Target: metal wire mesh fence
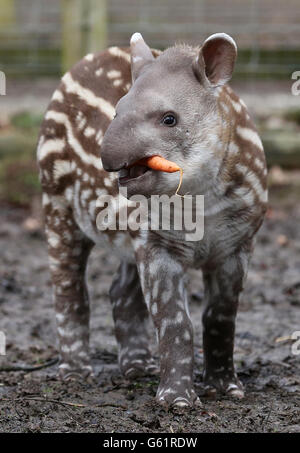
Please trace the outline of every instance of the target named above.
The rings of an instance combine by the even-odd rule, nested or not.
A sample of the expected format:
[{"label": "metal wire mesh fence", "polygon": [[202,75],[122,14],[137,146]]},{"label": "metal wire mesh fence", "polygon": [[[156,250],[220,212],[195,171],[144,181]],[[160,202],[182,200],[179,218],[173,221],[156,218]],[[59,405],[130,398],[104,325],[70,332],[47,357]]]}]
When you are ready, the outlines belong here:
[{"label": "metal wire mesh fence", "polygon": [[177,42],[186,42],[192,44],[198,44],[210,34],[221,31],[231,34],[236,40],[240,49],[237,67],[238,74],[266,77],[285,77],[293,71],[299,69],[300,59],[300,0],[129,0],[0,0],[0,70],[17,76],[30,75],[55,75],[85,53],[109,45],[127,46],[131,33],[141,31],[152,47],[163,48]]}]

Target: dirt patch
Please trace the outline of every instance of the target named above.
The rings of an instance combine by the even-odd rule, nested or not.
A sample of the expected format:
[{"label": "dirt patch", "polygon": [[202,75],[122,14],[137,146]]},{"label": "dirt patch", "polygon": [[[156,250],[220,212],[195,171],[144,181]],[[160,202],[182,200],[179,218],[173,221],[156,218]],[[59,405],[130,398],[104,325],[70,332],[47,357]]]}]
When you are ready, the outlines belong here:
[{"label": "dirt patch", "polygon": [[[118,261],[98,248],[92,253],[89,276],[92,305],[91,330],[91,346],[96,378],[95,382],[79,382],[63,383],[56,379],[56,364],[34,372],[20,371],[0,372],[0,432],[242,432],[300,432],[300,355],[294,355],[291,348],[293,341],[289,339],[293,332],[300,331],[300,232],[299,228],[300,214],[299,193],[292,195],[288,186],[272,192],[271,210],[259,235],[245,290],[241,300],[237,323],[235,360],[239,376],[247,389],[244,401],[233,401],[226,397],[211,401],[203,396],[202,371],[203,358],[201,333],[202,287],[199,283],[199,272],[190,272],[190,292],[198,295],[191,298],[190,306],[195,332],[195,383],[198,394],[202,395],[203,409],[184,412],[163,410],[153,401],[158,383],[155,378],[145,378],[132,382],[126,381],[118,370],[116,347],[108,290]],[[0,217],[0,330],[6,333],[8,355],[0,357],[0,366],[38,366],[57,357],[55,325],[45,243],[42,233],[34,228],[28,228],[28,211],[2,206]]]}]

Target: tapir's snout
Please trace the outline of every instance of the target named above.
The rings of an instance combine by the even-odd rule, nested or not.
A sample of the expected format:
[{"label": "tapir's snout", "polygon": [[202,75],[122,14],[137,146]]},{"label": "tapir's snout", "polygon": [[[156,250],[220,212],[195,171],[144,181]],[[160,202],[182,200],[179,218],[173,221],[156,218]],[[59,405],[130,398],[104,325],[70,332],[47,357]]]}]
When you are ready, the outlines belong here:
[{"label": "tapir's snout", "polygon": [[117,165],[113,162],[107,163],[106,159],[105,162],[102,157],[103,168],[105,171],[110,172],[117,172],[123,169],[129,168],[128,167],[127,161],[123,163],[125,164]]},{"label": "tapir's snout", "polygon": [[157,186],[158,172],[152,170],[139,162],[146,157],[149,157],[154,154],[153,149],[140,139],[137,131],[128,123],[127,118],[116,118],[109,126],[103,138],[101,150],[101,157],[104,170],[110,172],[118,172],[118,181],[119,185],[127,188],[127,196],[138,194],[142,194],[148,197],[153,193],[153,188]]},{"label": "tapir's snout", "polygon": [[110,172],[115,171],[115,172],[127,167],[128,165],[126,151],[122,146],[122,142],[119,138],[119,134],[116,127],[114,127],[112,123],[108,128],[104,136],[101,147],[101,157],[104,170]]},{"label": "tapir's snout", "polygon": [[101,147],[101,157],[104,170],[109,172],[114,171],[118,171],[122,169],[130,167],[133,163],[145,157],[145,150],[141,147],[140,147],[131,130],[130,137],[128,131],[131,129],[116,118],[109,126],[104,136]]}]

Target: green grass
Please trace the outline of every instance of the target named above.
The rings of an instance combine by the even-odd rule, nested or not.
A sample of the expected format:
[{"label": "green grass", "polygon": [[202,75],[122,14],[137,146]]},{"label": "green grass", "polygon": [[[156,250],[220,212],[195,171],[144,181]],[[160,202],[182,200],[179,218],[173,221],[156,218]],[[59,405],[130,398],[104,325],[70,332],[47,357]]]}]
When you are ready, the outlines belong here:
[{"label": "green grass", "polygon": [[42,118],[40,115],[33,115],[28,112],[21,112],[11,118],[11,125],[0,131],[0,201],[4,201],[24,205],[29,205],[33,197],[40,193],[40,186],[38,176],[38,169],[36,163],[36,148],[39,129]]},{"label": "green grass", "polygon": [[43,115],[36,114],[32,114],[27,111],[23,111],[14,115],[11,119],[11,123],[15,128],[23,130],[26,130],[39,128],[43,118]]},{"label": "green grass", "polygon": [[291,121],[291,122],[295,123],[300,126],[300,108],[295,108],[297,109],[292,109],[286,112],[284,116],[284,117],[287,121]]}]

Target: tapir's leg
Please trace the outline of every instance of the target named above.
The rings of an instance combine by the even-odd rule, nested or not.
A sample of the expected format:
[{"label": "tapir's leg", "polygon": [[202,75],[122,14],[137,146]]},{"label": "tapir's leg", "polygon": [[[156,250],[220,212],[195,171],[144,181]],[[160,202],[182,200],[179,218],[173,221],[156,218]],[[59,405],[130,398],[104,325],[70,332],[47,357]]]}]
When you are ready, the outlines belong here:
[{"label": "tapir's leg", "polygon": [[193,387],[193,330],[187,306],[187,296],[184,281],[185,270],[179,260],[167,250],[161,247],[139,246],[136,249],[137,262],[144,296],[156,328],[159,344],[160,366],[160,382],[157,393],[157,398],[159,402],[165,405],[192,406],[199,401]]},{"label": "tapir's leg", "polygon": [[87,260],[93,244],[80,230],[74,221],[71,211],[66,208],[59,211],[54,202],[45,205],[46,229],[48,243],[51,275],[52,279],[59,343],[60,358],[59,371],[60,376],[65,379],[71,378],[86,377],[92,373],[89,354],[89,306],[88,293],[85,278]]},{"label": "tapir's leg", "polygon": [[235,326],[235,321],[238,305],[239,295],[242,289],[244,280],[246,273],[249,259],[249,255],[248,251],[239,251],[241,252],[227,258],[225,262],[217,267],[214,271],[204,272],[206,307],[203,314],[203,336],[204,358],[204,381],[206,388],[208,394],[214,394],[217,390],[231,395],[240,398],[244,396],[242,384],[239,381],[235,372],[233,358]]},{"label": "tapir's leg", "polygon": [[110,296],[113,308],[113,314],[115,325],[115,333],[119,348],[119,363],[121,370],[126,377],[133,378],[140,375],[158,373],[158,368],[151,356],[149,348],[148,323],[148,312],[141,289],[139,277],[137,270],[136,264],[131,264],[126,262],[122,262],[114,279],[110,291]]}]

